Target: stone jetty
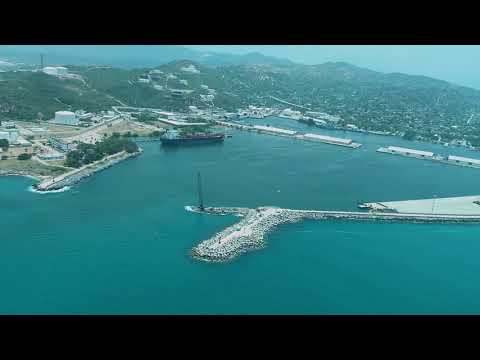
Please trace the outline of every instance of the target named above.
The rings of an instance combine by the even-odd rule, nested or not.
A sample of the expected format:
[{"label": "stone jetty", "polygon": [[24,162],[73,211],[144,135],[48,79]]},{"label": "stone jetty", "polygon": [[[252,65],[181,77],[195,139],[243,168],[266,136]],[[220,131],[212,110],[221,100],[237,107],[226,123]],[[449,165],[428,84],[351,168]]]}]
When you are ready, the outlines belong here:
[{"label": "stone jetty", "polygon": [[332,219],[388,221],[403,221],[419,223],[431,222],[440,223],[480,223],[480,214],[471,215],[461,214],[441,214],[407,213],[362,212],[308,210],[297,210],[272,207],[260,207],[255,209],[241,208],[231,208],[213,207],[201,209],[190,206],[185,208],[193,212],[218,215],[236,214],[242,216],[240,221],[218,233],[211,238],[202,242],[193,248],[190,253],[196,259],[212,262],[222,262],[230,260],[244,252],[264,247],[264,235],[282,223],[291,223],[307,219],[319,220]]}]

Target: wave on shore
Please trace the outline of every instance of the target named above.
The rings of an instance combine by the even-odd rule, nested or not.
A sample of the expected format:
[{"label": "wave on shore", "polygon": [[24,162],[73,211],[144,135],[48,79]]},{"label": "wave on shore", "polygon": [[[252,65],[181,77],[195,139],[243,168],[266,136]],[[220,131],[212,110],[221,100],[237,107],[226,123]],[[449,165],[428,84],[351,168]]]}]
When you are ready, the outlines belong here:
[{"label": "wave on shore", "polygon": [[59,193],[64,192],[65,192],[71,189],[71,187],[69,186],[65,186],[60,189],[45,191],[40,191],[36,189],[32,186],[31,185],[28,189],[28,191],[39,194]]}]

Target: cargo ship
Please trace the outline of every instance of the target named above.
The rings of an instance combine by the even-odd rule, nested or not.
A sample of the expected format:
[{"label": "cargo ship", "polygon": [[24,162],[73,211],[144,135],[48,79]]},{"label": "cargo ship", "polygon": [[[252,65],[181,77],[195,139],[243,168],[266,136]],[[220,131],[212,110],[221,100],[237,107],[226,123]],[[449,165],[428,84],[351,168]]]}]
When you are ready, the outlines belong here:
[{"label": "cargo ship", "polygon": [[180,134],[177,130],[169,129],[164,135],[160,137],[161,145],[169,145],[192,144],[205,144],[223,142],[225,135],[221,133],[192,133]]}]

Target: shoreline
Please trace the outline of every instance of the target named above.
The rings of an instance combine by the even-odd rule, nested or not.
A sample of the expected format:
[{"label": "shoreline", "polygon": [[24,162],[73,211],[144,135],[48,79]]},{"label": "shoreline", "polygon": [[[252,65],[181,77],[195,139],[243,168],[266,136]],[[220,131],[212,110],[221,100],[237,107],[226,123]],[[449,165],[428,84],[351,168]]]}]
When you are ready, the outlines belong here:
[{"label": "shoreline", "polygon": [[[39,182],[43,180],[41,176],[37,175],[27,174],[16,172],[12,172],[8,171],[6,172],[0,171],[0,177],[5,176],[13,176],[26,177]],[[49,178],[45,176],[44,179]]]},{"label": "shoreline", "polygon": [[[392,133],[387,133],[379,131],[363,129],[354,129],[337,126],[333,125],[329,126],[324,126],[312,125],[314,127],[330,131],[335,131],[348,132],[369,135],[377,135],[381,136],[390,137],[397,139],[413,142],[417,142],[426,144],[431,145],[437,145],[445,147],[450,147],[463,149],[476,152],[480,152],[480,147],[477,147],[459,144],[455,144],[447,143],[450,145],[445,146],[443,142],[436,141],[432,140],[422,139],[415,139],[409,140],[404,138],[400,135]],[[260,119],[272,118],[276,117],[302,123],[299,119],[287,116],[272,115],[266,116]],[[247,118],[256,119],[248,116],[242,116],[239,118]]]},{"label": "shoreline", "polygon": [[[127,153],[123,151],[119,153],[113,154],[96,162],[86,165],[82,167],[63,174],[56,177],[50,177],[34,185],[34,189],[39,192],[46,193],[50,191],[54,191],[76,184],[82,180],[110,167],[118,163],[139,155],[144,151],[141,148],[138,152],[132,153]],[[60,180],[54,180],[59,176]]]}]

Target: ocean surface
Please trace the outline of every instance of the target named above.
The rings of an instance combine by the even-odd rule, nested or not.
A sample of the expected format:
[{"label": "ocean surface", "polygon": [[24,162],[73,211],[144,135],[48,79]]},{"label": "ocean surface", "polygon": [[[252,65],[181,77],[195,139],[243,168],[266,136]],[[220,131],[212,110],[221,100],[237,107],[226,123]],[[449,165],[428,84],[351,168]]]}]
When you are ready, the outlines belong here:
[{"label": "ocean surface", "polygon": [[214,264],[193,260],[187,254],[191,247],[237,221],[238,217],[205,215],[186,212],[183,206],[197,204],[196,172],[201,170],[206,206],[255,206],[270,205],[290,208],[355,210],[357,201],[383,201],[480,194],[480,170],[378,153],[377,147],[393,145],[480,158],[480,152],[407,141],[391,137],[310,128],[287,119],[248,120],[246,121],[351,138],[364,145],[356,150],[330,145],[236,131],[222,144],[164,149],[157,143],[143,143],[144,154],[95,175],[64,192],[41,194],[28,191],[34,180],[22,177],[0,177],[0,314],[443,314],[480,313],[480,225],[382,223],[345,221],[309,221],[282,225],[266,237],[266,247],[243,255],[228,263]]}]

